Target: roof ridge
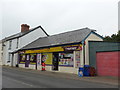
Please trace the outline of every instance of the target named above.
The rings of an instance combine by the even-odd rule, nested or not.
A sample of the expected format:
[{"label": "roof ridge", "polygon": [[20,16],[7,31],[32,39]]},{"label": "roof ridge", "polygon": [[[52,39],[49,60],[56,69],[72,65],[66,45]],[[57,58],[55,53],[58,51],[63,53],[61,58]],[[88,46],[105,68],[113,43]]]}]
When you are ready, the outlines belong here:
[{"label": "roof ridge", "polygon": [[93,30],[87,27],[85,28],[84,28],[73,30],[60,33],[52,35],[49,36],[54,36],[66,33],[75,32],[76,31],[83,30],[87,29],[92,31]]},{"label": "roof ridge", "polygon": [[[29,29],[29,31],[25,32],[19,32],[17,33],[4,38],[1,40],[9,40],[15,38],[17,38],[26,34],[32,31],[33,31],[38,28],[41,28],[41,26],[37,26],[37,27]],[[17,35],[19,36],[16,36]]]}]

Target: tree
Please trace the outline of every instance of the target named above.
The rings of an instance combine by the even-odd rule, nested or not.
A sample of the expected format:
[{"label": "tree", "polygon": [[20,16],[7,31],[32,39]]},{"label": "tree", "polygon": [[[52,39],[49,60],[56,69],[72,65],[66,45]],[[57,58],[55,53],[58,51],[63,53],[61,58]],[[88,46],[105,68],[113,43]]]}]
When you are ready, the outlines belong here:
[{"label": "tree", "polygon": [[112,41],[111,37],[109,36],[105,36],[104,39],[104,41]]},{"label": "tree", "polygon": [[120,42],[120,29],[117,34],[113,34],[110,36],[106,36],[104,37],[104,41],[115,42]]}]

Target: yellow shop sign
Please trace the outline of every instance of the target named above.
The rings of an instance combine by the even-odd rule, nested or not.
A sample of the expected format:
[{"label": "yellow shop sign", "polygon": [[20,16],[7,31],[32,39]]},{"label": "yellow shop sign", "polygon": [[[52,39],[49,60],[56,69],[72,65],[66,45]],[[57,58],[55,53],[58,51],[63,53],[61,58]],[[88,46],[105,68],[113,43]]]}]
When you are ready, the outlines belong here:
[{"label": "yellow shop sign", "polygon": [[[65,47],[67,47],[67,49],[71,49],[68,47],[76,47],[74,46],[82,47],[82,45],[80,44],[76,44],[78,45],[70,45],[62,47],[54,47],[42,49],[36,50],[26,50],[25,53],[41,53],[50,52],[54,52],[65,51]],[[75,49],[77,50],[81,50],[81,48],[77,48],[79,49]]]}]

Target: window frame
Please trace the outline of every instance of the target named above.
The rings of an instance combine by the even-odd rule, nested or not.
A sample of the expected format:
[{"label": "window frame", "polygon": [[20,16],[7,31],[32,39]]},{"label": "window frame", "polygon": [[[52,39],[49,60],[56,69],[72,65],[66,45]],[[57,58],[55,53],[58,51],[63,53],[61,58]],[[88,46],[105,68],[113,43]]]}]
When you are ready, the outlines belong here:
[{"label": "window frame", "polygon": [[7,49],[11,50],[12,46],[12,40],[10,40],[9,43],[9,48]]},{"label": "window frame", "polygon": [[17,38],[16,49],[18,49],[19,39],[20,38]]}]

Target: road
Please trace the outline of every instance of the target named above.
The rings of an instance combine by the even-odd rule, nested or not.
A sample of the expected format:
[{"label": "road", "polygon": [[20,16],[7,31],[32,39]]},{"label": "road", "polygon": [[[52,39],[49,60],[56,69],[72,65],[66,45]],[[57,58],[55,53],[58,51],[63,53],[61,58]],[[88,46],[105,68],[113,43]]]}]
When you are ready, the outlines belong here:
[{"label": "road", "polygon": [[22,70],[18,69],[10,68],[3,67],[2,72],[3,70],[2,75],[3,73],[2,78],[2,88],[117,88],[117,86],[113,85],[104,84],[92,82],[77,80],[64,78],[55,76],[51,76],[37,73],[34,73],[29,70],[29,72],[26,70]]}]

